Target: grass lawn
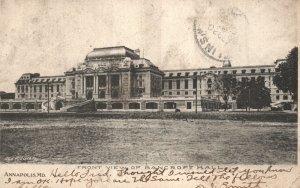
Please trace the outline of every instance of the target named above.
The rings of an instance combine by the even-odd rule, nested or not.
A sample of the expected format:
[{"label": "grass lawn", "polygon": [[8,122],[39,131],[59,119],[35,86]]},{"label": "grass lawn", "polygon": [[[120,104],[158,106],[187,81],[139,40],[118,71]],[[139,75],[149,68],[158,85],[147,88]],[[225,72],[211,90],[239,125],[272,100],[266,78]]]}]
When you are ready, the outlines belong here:
[{"label": "grass lawn", "polygon": [[[69,117],[33,118],[28,117],[17,120],[0,120],[0,163],[67,163],[72,164],[76,163],[125,164],[297,164],[297,123],[220,120],[198,119],[102,119],[95,117]],[[28,158],[21,161],[20,158]]]}]

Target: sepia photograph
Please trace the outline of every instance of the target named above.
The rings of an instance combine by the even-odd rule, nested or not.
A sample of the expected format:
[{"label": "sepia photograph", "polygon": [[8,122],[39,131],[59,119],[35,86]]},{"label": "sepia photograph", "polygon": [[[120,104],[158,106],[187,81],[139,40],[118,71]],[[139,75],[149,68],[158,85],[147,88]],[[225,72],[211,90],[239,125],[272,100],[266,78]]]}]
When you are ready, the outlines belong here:
[{"label": "sepia photograph", "polygon": [[[0,164],[58,164],[165,165],[297,165],[298,154],[298,104],[298,29],[297,0],[243,0],[239,1],[203,0],[160,0],[150,1],[127,0],[123,1],[107,0],[76,1],[70,0],[42,0],[16,1],[2,0],[0,4]],[[207,188],[203,184],[197,188]],[[267,171],[272,171],[270,166]]]}]

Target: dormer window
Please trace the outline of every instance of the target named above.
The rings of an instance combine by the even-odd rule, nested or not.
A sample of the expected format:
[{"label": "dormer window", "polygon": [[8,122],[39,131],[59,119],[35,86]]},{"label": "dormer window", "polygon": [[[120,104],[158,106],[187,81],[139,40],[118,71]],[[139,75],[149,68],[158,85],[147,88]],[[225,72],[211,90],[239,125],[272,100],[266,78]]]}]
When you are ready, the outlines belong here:
[{"label": "dormer window", "polygon": [[189,76],[189,72],[187,72],[186,71],[185,76]]}]

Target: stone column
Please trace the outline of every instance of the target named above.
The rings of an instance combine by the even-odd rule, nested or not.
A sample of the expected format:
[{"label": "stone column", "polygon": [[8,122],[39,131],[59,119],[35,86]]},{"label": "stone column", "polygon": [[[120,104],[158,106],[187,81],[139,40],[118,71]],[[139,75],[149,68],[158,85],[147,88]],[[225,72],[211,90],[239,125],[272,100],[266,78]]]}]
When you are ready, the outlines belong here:
[{"label": "stone column", "polygon": [[98,98],[98,76],[96,75],[94,75],[94,84],[93,97],[94,99]]},{"label": "stone column", "polygon": [[12,110],[13,108],[13,104],[10,100],[9,105],[9,109]]},{"label": "stone column", "polygon": [[123,104],[123,108],[124,110],[128,110],[129,108],[129,103],[128,102],[124,102]]},{"label": "stone column", "polygon": [[146,108],[146,102],[145,101],[141,101],[141,110],[145,110]]},{"label": "stone column", "polygon": [[77,92],[80,92],[80,96],[83,97],[83,76],[81,73],[80,78],[80,91]]},{"label": "stone column", "polygon": [[111,87],[110,80],[110,76],[111,75],[107,74],[106,81],[106,97],[107,99],[111,99]]},{"label": "stone column", "polygon": [[160,100],[158,103],[158,109],[161,111],[165,110],[164,109],[164,102]]},{"label": "stone column", "polygon": [[32,89],[30,84],[26,87],[28,87],[28,98],[26,99],[31,99],[32,98],[31,93],[31,89]]},{"label": "stone column", "polygon": [[131,76],[131,72],[129,70],[128,75],[128,82],[127,80],[128,84],[128,91],[127,95],[129,95],[126,97],[131,98],[132,95],[131,90],[131,78],[132,80]]},{"label": "stone column", "polygon": [[82,90],[82,98],[86,98],[86,86],[85,81],[85,77],[83,74],[83,76],[82,79],[83,77],[82,82],[83,85]]},{"label": "stone column", "polygon": [[96,77],[96,82],[95,86],[96,88],[95,89],[97,97],[95,98],[98,98],[99,90],[99,79],[97,74]]}]

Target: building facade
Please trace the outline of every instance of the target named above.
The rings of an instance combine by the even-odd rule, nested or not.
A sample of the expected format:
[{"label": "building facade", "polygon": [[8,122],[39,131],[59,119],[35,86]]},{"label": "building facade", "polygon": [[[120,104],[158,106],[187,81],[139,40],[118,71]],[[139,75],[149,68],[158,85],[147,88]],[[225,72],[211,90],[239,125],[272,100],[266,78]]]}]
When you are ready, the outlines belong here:
[{"label": "building facade", "polygon": [[[17,109],[38,109],[42,108],[46,101],[65,100],[58,105],[53,105],[52,110],[57,110],[66,105],[71,105],[78,102],[94,99],[97,110],[170,110],[179,109],[185,111],[190,111],[197,110],[201,111],[210,110],[218,110],[222,101],[222,97],[214,88],[214,82],[218,75],[227,74],[233,74],[237,80],[263,78],[265,82],[265,86],[270,89],[272,102],[287,101],[292,101],[291,96],[285,91],[280,91],[273,83],[273,78],[276,73],[276,65],[248,66],[232,67],[229,62],[225,63],[222,67],[216,67],[196,69],[166,70],[162,71],[149,60],[140,57],[139,50],[133,50],[123,46],[116,46],[118,47],[95,48],[92,52],[88,53],[83,63],[67,71],[61,76],[41,76],[37,73],[24,73],[15,84],[16,88],[15,96],[15,100],[8,102],[4,101],[0,101],[0,109],[14,109],[14,105],[17,105]],[[230,98],[229,102],[233,104],[235,101]]]},{"label": "building facade", "polygon": [[[221,67],[214,67],[202,69],[193,69],[171,70],[165,70],[164,73],[165,73],[163,83],[163,96],[168,97],[193,97],[196,93],[196,87],[197,89],[197,95],[208,98],[222,100],[220,93],[214,89],[214,83],[217,76],[223,74],[230,74],[234,76],[237,81],[242,81],[247,79],[252,80],[256,80],[259,76],[263,79],[267,88],[270,89],[271,99],[272,102],[292,102],[292,98],[288,91],[284,91],[280,90],[274,85],[273,80],[276,73],[276,69],[275,65],[244,66],[231,67],[230,63]],[[229,103],[234,100],[229,96]]]}]

